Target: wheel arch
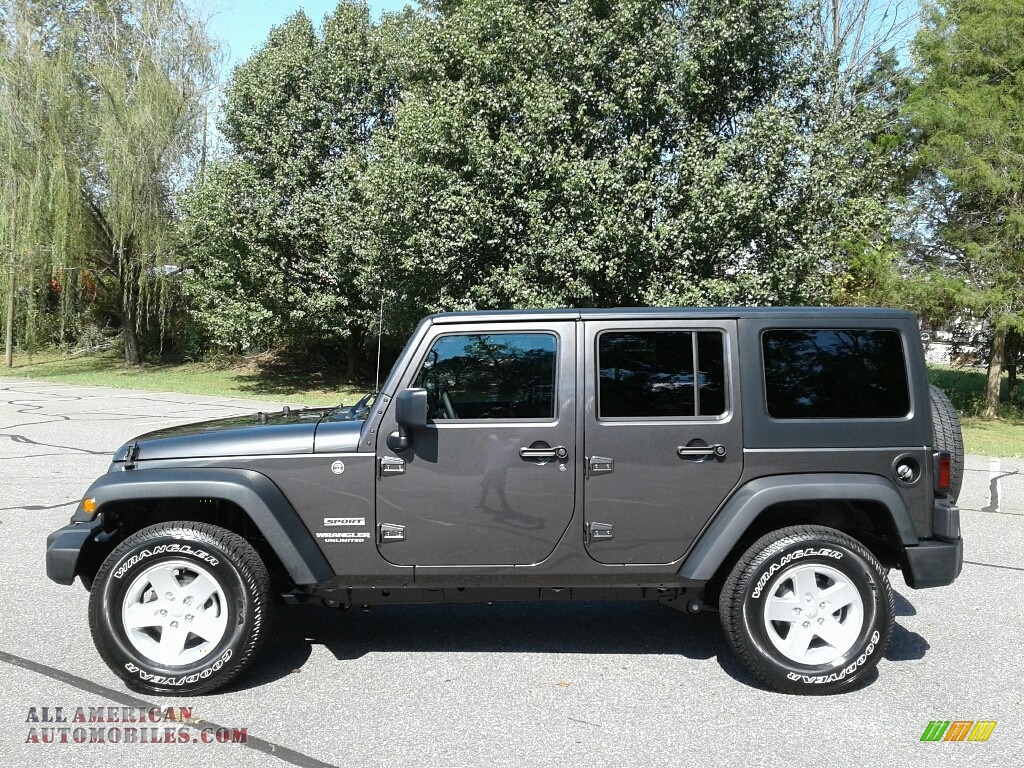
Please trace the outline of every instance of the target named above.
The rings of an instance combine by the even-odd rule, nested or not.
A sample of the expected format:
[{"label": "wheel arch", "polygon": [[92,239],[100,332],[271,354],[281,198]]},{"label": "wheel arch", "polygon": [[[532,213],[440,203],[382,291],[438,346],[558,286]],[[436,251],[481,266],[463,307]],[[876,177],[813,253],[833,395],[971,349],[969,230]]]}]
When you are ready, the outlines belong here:
[{"label": "wheel arch", "polygon": [[711,520],[702,532],[678,571],[681,579],[706,583],[720,581],[724,568],[728,569],[746,545],[772,529],[797,524],[824,524],[853,535],[887,566],[897,565],[903,547],[919,544],[911,516],[898,492],[891,483],[875,475],[826,473],[822,474],[800,474],[756,479],[742,486]]},{"label": "wheel arch", "polygon": [[[260,539],[258,549],[272,571],[279,569],[294,585],[311,585],[330,579],[334,572],[313,537],[280,489],[266,476],[251,469],[155,469],[108,473],[94,483],[84,496],[95,499],[97,515],[104,517],[104,528],[112,546],[132,533],[150,524],[172,520],[190,520],[218,524],[248,539]],[[94,558],[83,558],[79,566],[84,581],[94,574],[87,573],[91,563],[99,568]]]}]

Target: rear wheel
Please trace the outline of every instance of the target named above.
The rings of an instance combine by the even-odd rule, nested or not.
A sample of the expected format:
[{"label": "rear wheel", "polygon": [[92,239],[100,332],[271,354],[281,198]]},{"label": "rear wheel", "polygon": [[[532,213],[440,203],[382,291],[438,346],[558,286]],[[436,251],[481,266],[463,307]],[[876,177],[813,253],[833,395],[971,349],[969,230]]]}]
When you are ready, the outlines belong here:
[{"label": "rear wheel", "polygon": [[879,661],[888,642],[894,621],[893,595],[884,570],[871,553],[854,539],[836,530],[817,526],[796,526],[771,532],[754,543],[736,564],[723,586],[719,608],[725,633],[738,658],[759,681],[776,690],[804,694],[833,693],[859,686]]},{"label": "rear wheel", "polygon": [[167,522],[142,529],[117,546],[100,567],[92,586],[89,608],[91,634],[98,651],[108,666],[134,690],[149,693],[205,693],[220,687],[238,675],[253,659],[265,639],[270,601],[269,579],[265,566],[250,544],[234,533],[212,525],[189,522]]}]

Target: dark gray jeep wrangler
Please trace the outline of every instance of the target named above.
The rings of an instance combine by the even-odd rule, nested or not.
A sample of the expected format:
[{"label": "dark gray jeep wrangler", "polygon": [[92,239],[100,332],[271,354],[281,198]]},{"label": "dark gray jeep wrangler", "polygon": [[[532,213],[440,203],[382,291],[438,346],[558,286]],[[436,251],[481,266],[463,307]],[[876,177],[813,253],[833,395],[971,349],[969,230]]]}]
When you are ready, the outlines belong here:
[{"label": "dark gray jeep wrangler", "polygon": [[917,321],[911,313],[874,309],[770,309],[501,311],[436,315],[422,320],[380,391],[347,408],[291,410],[166,429],[139,437],[119,449],[108,472],[90,486],[70,523],[48,537],[47,575],[63,585],[79,577],[90,591],[89,624],[100,655],[132,689],[154,693],[201,693],[222,686],[245,669],[265,640],[274,598],[338,607],[420,602],[528,600],[653,600],[687,612],[719,609],[727,641],[758,681],[796,694],[836,692],[862,683],[884,653],[895,620],[888,568],[899,568],[911,588],[949,585],[960,573],[963,553],[956,500],[964,453],[955,414],[943,394],[928,385]]}]

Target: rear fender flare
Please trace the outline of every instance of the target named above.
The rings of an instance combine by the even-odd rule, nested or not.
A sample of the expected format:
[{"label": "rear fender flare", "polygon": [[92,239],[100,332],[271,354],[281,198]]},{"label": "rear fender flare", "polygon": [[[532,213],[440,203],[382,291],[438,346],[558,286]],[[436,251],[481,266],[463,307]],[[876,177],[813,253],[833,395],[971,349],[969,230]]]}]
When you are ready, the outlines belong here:
[{"label": "rear fender flare", "polygon": [[879,503],[887,510],[903,547],[918,545],[918,540],[911,516],[893,484],[876,475],[827,473],[823,474],[798,474],[756,479],[742,486],[712,519],[698,539],[679,571],[680,578],[690,581],[705,582],[711,580],[744,534],[763,512],[777,503],[828,500],[868,501]]}]

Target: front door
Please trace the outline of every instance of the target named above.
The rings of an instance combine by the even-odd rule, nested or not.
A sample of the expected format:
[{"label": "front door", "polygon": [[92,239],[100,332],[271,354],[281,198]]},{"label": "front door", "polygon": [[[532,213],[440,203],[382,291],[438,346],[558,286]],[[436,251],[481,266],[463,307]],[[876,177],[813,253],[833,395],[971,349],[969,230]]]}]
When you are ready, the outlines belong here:
[{"label": "front door", "polygon": [[739,374],[736,358],[736,322],[710,320],[695,322],[648,321],[631,328],[618,323],[587,322],[585,334],[585,458],[587,476],[584,486],[585,533],[589,554],[600,563],[645,564],[669,563],[683,556],[699,532],[738,481],[743,463],[740,404],[734,386]]},{"label": "front door", "polygon": [[400,385],[428,390],[428,428],[412,431],[408,448],[398,453],[387,448],[387,435],[397,428],[392,407],[384,416],[377,437],[378,474],[376,503],[379,551],[386,560],[399,565],[529,565],[546,559],[566,530],[574,510],[575,413],[576,401],[575,322],[495,324],[472,327],[438,325],[419,350],[418,364],[406,373]]}]

